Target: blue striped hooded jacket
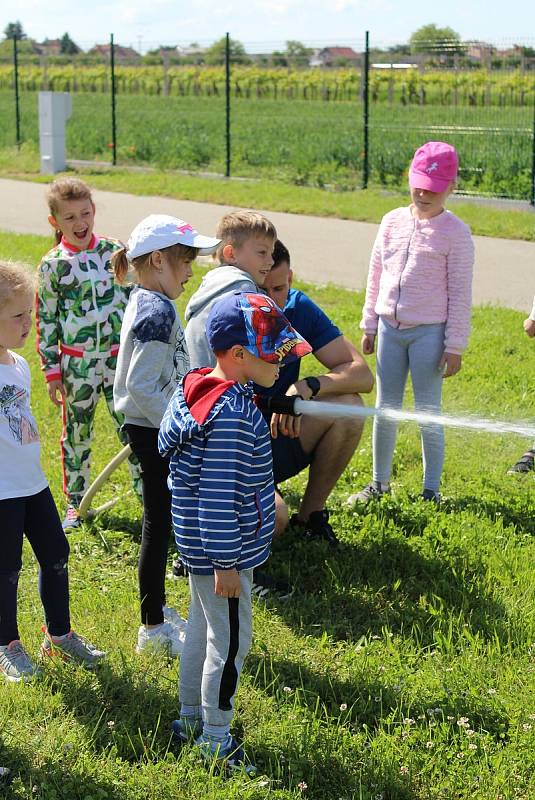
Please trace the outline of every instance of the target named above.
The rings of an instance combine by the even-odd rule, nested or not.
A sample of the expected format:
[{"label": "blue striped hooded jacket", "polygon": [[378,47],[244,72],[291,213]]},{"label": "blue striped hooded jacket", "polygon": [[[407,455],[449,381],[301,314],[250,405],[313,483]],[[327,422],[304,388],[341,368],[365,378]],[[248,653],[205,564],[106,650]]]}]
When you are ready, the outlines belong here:
[{"label": "blue striped hooded jacket", "polygon": [[161,424],[158,443],[161,455],[171,455],[169,484],[172,495],[172,517],[177,548],[186,567],[194,574],[212,574],[214,569],[252,568],[262,564],[269,556],[275,520],[274,490],[270,434],[264,418],[254,403],[251,385],[233,384],[217,399],[204,422],[200,424],[192,415],[185,398],[183,380],[174,393]]}]

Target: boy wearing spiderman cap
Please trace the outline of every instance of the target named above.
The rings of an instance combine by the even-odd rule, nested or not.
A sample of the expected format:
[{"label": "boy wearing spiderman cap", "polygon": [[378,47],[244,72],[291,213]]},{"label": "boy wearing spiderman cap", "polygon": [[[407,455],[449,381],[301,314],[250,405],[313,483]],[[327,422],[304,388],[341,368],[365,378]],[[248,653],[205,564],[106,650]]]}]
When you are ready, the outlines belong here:
[{"label": "boy wearing spiderman cap", "polygon": [[274,489],[269,429],[253,398],[252,382],[267,388],[277,380],[280,367],[312,351],[309,345],[291,326],[275,303],[267,296],[254,293],[228,293],[211,308],[206,325],[206,335],[216,358],[216,367],[196,369],[187,373],[171,400],[160,427],[159,449],[162,456],[170,456],[173,525],[180,558],[188,570],[191,599],[187,631],[180,667],[180,718],[173,723],[174,736],[180,741],[194,740],[205,760],[254,773],[255,767],[245,761],[243,750],[230,733],[235,695],[241,669],[252,640],[252,612],[251,593],[254,568],[264,563],[269,556],[275,520]]}]

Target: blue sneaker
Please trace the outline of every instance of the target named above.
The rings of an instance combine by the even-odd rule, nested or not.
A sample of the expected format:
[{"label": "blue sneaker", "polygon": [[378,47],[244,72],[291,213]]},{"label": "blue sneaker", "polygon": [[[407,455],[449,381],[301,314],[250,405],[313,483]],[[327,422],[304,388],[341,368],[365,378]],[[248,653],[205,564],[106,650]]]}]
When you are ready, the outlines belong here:
[{"label": "blue sneaker", "polygon": [[229,733],[226,741],[222,743],[210,737],[203,734],[195,740],[195,747],[197,747],[206,765],[217,765],[229,772],[243,771],[250,777],[255,777],[258,772],[258,768],[247,759],[246,759],[243,748]]},{"label": "blue sneaker", "polygon": [[172,735],[174,740],[180,744],[186,744],[194,741],[202,735],[203,731],[203,719],[195,718],[182,717],[172,722]]}]

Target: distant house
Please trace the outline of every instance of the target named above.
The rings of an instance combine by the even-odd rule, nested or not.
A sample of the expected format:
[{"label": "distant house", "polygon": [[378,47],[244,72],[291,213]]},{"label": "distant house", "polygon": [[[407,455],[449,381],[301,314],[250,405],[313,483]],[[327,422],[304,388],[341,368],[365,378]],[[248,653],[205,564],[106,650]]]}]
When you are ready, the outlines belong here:
[{"label": "distant house", "polygon": [[330,67],[335,66],[341,62],[345,62],[354,66],[360,66],[361,62],[361,55],[353,50],[351,47],[329,47],[318,50],[315,50],[309,61],[310,67]]},{"label": "distant house", "polygon": [[499,50],[495,50],[495,55],[500,58],[519,58],[523,57],[524,53],[524,48],[516,44],[511,47],[506,49]]},{"label": "distant house", "polygon": [[60,39],[54,39],[52,40],[46,39],[42,43],[37,44],[38,51],[40,55],[49,56],[56,56],[61,55],[62,52],[61,47],[62,43]]},{"label": "distant house", "polygon": [[465,43],[466,48],[465,52],[465,56],[473,61],[484,62],[489,60],[496,52],[496,48],[491,44],[479,41],[474,41]]},{"label": "distant house", "polygon": [[[121,63],[136,63],[140,62],[141,58],[140,54],[132,48],[114,44],[114,56],[115,60]],[[96,45],[90,50],[88,51],[88,55],[98,55],[109,62],[111,45],[109,44]]]}]

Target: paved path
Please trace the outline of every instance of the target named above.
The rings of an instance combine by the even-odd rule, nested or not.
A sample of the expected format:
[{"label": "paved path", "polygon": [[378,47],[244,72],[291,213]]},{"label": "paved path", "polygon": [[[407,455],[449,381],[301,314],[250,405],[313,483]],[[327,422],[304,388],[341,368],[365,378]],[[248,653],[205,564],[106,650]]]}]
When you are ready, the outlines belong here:
[{"label": "paved path", "polygon": [[[279,234],[291,252],[295,272],[303,279],[317,284],[331,283],[353,289],[365,288],[369,256],[377,229],[376,224],[267,211],[266,215],[273,221]],[[486,237],[475,237],[476,253],[474,284],[474,304],[494,303],[524,311],[530,310],[535,289],[535,243]],[[231,207],[165,198],[139,196],[101,191],[94,191],[97,208],[97,231],[125,240],[136,223],[149,213],[168,213],[191,222],[202,232],[213,233],[218,219]],[[44,184],[0,179],[0,229],[22,233],[49,234]]]}]

